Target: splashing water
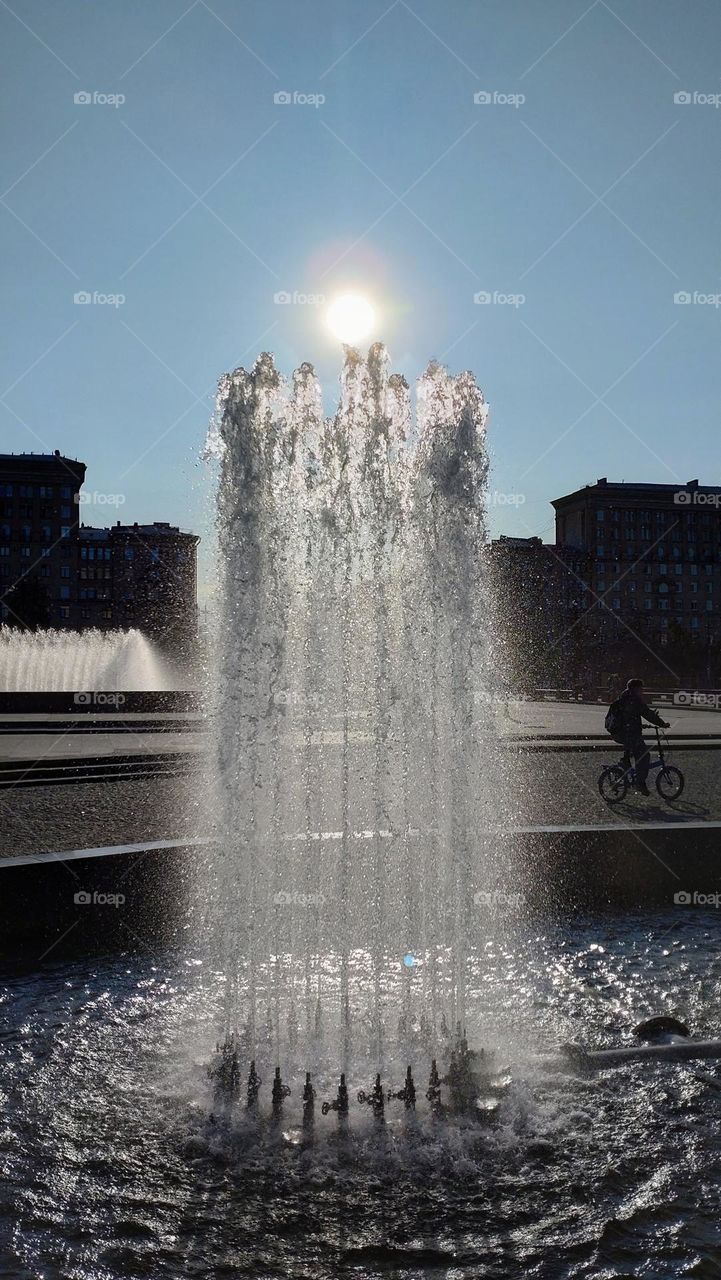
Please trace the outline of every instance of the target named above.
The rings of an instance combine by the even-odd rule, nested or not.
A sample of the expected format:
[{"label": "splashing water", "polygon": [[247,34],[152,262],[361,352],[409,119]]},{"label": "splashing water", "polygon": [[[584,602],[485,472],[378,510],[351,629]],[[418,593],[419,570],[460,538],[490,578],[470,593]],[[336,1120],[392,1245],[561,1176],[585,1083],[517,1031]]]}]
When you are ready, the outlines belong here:
[{"label": "splashing water", "polygon": [[405,379],[389,372],[385,349],[377,343],[365,358],[347,348],[338,411],[325,420],[320,386],[311,365],[301,365],[288,386],[265,353],[250,372],[240,368],[222,379],[210,451],[220,458],[218,517],[221,587],[217,723],[218,825],[224,834],[220,856],[210,870],[215,898],[215,931],[225,983],[225,1033],[237,1031],[246,1056],[273,1064],[299,1060],[309,1069],[387,1069],[422,1051],[431,1059],[446,1028],[483,1016],[475,995],[484,978],[469,960],[478,943],[478,895],[496,876],[496,829],[503,821],[509,792],[498,752],[482,746],[492,729],[487,693],[498,681],[484,568],[487,404],[471,373],[454,376],[432,363],[418,383],[415,415]]},{"label": "splashing water", "polygon": [[139,630],[87,631],[78,633],[51,629],[29,632],[0,627],[0,692],[30,692],[163,690],[171,687],[161,659],[151,642]]}]

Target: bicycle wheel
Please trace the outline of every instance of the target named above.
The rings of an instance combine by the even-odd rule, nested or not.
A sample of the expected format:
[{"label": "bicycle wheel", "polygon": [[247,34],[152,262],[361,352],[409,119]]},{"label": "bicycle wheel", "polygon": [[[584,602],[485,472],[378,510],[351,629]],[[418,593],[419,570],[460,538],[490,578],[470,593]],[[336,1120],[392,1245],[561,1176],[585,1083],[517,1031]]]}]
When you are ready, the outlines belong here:
[{"label": "bicycle wheel", "polygon": [[677,768],[673,766],[666,766],[658,772],[656,779],[656,787],[660,796],[666,800],[673,800],[678,798],[684,790],[685,780],[683,773]]},{"label": "bicycle wheel", "polygon": [[618,803],[625,798],[628,788],[628,778],[625,770],[620,764],[605,768],[599,777],[598,785],[601,796],[607,803],[612,804]]}]

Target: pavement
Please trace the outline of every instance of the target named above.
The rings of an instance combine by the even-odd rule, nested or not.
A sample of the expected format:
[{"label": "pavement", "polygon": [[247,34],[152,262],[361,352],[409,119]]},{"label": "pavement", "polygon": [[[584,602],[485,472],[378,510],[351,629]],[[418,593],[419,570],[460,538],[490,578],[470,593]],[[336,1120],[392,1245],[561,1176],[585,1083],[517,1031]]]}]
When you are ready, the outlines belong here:
[{"label": "pavement", "polygon": [[[103,717],[97,717],[96,732],[81,731],[65,718],[44,717],[45,729],[37,731],[37,717],[4,717],[0,739],[0,805],[0,858],[148,840],[190,839],[209,835],[213,824],[201,771],[208,739],[191,718],[176,729],[165,715],[161,732],[146,714],[133,724],[129,717],[125,732],[104,732]],[[721,712],[669,707],[660,712],[672,722],[670,758],[686,775],[686,788],[678,801],[666,803],[654,792],[647,798],[631,792],[623,803],[609,808],[598,793],[597,782],[601,768],[617,760],[620,752],[603,731],[605,706],[516,701],[496,711],[497,732],[509,755],[511,786],[515,785],[514,829],[544,826],[591,828],[610,824],[634,828],[721,823],[721,744]],[[367,802],[367,734],[357,733],[353,747],[358,790],[352,801],[362,823]],[[315,737],[325,775],[332,779],[338,767],[337,731],[320,731]],[[150,772],[153,756],[161,767],[154,777]],[[332,814],[328,812],[328,826],[337,825]]]}]

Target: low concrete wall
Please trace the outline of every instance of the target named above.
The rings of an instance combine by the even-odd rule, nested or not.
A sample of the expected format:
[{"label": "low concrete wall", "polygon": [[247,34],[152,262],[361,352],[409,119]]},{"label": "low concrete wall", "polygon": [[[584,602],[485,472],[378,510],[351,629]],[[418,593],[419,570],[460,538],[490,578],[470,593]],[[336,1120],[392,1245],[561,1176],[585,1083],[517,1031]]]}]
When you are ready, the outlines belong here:
[{"label": "low concrete wall", "polygon": [[52,962],[63,956],[117,950],[148,950],[159,944],[178,944],[186,935],[189,923],[188,902],[194,859],[200,845],[159,843],[154,844],[0,859],[0,962],[11,962],[21,957],[27,962]]},{"label": "low concrete wall", "polygon": [[[51,962],[65,955],[122,949],[135,950],[182,943],[195,923],[190,912],[190,888],[197,865],[208,857],[208,840],[172,843],[168,841],[0,860],[0,962]],[[531,918],[552,915],[567,918],[613,910],[670,909],[693,916],[694,910],[716,906],[702,897],[721,894],[721,824],[689,823],[676,826],[547,827],[495,833],[501,852],[493,880],[480,882],[477,867],[473,878],[479,896],[493,914],[504,915],[510,898],[516,912]]]},{"label": "low concrete wall", "polygon": [[[566,828],[541,828],[503,836],[514,878],[524,883],[523,898],[531,911],[555,910],[569,915],[615,908],[637,909],[667,907],[691,912],[694,908],[693,895],[721,895],[721,823],[691,822],[687,823],[641,824],[631,827],[613,824],[604,827]],[[677,894],[690,894],[691,902],[675,902]],[[697,901],[698,906],[715,905]]]}]

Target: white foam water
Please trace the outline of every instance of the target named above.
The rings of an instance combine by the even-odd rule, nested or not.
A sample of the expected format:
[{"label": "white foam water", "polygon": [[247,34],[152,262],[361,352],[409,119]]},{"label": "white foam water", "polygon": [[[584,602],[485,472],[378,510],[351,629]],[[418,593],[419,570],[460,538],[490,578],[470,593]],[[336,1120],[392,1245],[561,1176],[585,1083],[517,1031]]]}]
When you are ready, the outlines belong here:
[{"label": "white foam water", "polygon": [[163,690],[171,687],[162,659],[152,643],[138,629],[102,631],[95,629],[79,632],[50,629],[32,632],[3,627],[0,631],[0,692],[55,692]]}]

